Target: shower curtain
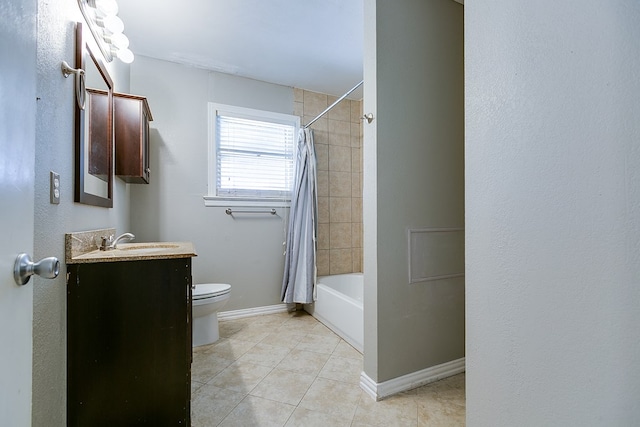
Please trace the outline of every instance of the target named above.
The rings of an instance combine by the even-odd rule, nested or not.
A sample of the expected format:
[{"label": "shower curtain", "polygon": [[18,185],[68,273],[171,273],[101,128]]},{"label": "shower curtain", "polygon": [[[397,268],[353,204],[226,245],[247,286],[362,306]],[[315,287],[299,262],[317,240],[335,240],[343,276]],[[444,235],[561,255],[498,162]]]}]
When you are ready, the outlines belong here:
[{"label": "shower curtain", "polygon": [[285,265],[282,289],[282,302],[287,303],[310,303],[315,300],[316,266],[317,206],[317,185],[315,148],[313,142],[313,133],[311,129],[301,129],[299,133],[298,146],[295,168],[295,175],[291,200],[290,213],[285,258]]}]

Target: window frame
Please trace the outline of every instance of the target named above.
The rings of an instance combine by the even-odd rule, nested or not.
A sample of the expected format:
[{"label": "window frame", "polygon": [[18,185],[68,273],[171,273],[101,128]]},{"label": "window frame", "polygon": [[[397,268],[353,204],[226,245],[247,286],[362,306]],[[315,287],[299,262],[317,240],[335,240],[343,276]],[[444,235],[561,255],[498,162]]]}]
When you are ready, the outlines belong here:
[{"label": "window frame", "polygon": [[288,124],[294,126],[293,156],[294,162],[297,154],[297,140],[300,127],[300,117],[292,115],[210,102],[208,106],[208,184],[207,195],[203,196],[206,207],[290,207],[290,195],[286,197],[249,197],[218,195],[217,180],[217,150],[218,142],[216,137],[217,123],[217,118],[219,114],[235,117],[282,124]]}]

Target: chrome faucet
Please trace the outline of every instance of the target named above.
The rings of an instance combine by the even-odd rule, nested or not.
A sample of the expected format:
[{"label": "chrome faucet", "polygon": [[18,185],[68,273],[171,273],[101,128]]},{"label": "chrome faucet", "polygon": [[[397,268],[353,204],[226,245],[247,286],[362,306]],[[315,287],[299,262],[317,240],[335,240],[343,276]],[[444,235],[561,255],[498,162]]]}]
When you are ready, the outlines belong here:
[{"label": "chrome faucet", "polygon": [[105,237],[101,237],[101,244],[99,249],[103,251],[117,249],[117,244],[123,241],[127,242],[136,238],[132,233],[124,233],[113,240],[113,236]]}]

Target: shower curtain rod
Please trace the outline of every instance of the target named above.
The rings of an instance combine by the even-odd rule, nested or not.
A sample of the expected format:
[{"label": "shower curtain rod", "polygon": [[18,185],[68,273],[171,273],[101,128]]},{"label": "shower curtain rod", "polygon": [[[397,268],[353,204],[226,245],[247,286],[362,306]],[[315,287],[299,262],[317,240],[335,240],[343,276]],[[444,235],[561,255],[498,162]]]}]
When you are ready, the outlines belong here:
[{"label": "shower curtain rod", "polygon": [[363,80],[360,82],[355,86],[339,98],[327,108],[316,117],[303,127],[305,129],[309,127],[316,121],[324,115],[340,102],[359,87],[363,84]]}]

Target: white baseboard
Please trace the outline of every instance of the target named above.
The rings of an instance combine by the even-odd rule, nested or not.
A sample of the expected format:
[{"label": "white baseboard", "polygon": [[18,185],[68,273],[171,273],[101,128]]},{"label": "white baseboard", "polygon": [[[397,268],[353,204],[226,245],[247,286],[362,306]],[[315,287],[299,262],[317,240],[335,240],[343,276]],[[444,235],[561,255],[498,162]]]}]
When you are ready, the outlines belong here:
[{"label": "white baseboard", "polygon": [[286,312],[290,311],[288,304],[282,303],[282,304],[244,309],[221,312],[218,313],[218,320],[221,321],[237,319],[254,316],[279,313]]},{"label": "white baseboard", "polygon": [[428,368],[380,383],[377,383],[363,372],[361,374],[360,387],[375,400],[378,401],[395,394],[413,389],[465,371],[465,357]]}]

